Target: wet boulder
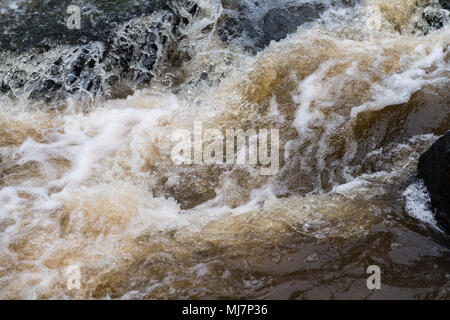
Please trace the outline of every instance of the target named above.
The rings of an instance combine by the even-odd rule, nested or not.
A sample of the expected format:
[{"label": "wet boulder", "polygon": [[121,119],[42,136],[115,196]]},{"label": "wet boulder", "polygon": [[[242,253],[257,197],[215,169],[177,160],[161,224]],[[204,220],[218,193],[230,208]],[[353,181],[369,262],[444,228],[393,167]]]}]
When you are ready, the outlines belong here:
[{"label": "wet boulder", "polygon": [[2,81],[0,83],[0,93],[3,93],[4,94],[10,91],[12,89],[8,86],[10,85],[8,85]]},{"label": "wet boulder", "polygon": [[439,2],[442,7],[443,8],[450,11],[450,0],[439,0]]},{"label": "wet boulder", "polygon": [[431,30],[435,29],[439,29],[443,27],[450,17],[450,12],[449,14],[450,6],[450,0],[440,1],[440,6],[436,3],[430,3],[425,7],[423,12],[422,17],[431,29]]},{"label": "wet boulder", "polygon": [[[7,2],[0,5],[0,35],[0,49],[9,51],[20,52],[31,49],[37,49],[42,52],[59,45],[85,45],[97,41],[103,42],[109,40],[114,34],[117,27],[130,20],[141,16],[148,16],[157,11],[172,11],[172,0],[165,1],[161,0],[125,0],[115,1],[93,0],[34,0],[32,1],[19,1],[13,6]],[[67,24],[68,13],[67,8],[71,5],[76,5],[80,7],[80,14],[81,25],[80,29],[68,29]]]},{"label": "wet boulder", "polygon": [[263,36],[258,46],[263,47],[269,44],[273,40],[278,41],[286,37],[287,35],[296,31],[299,25],[313,21],[320,17],[320,13],[324,10],[324,6],[320,4],[305,4],[305,5],[290,7],[283,9],[276,8],[269,11],[263,18],[262,25]]},{"label": "wet boulder", "polygon": [[224,14],[220,22],[218,33],[222,41],[228,42],[232,41],[238,43],[251,51],[259,51],[263,49],[273,41],[278,41],[284,39],[287,35],[296,31],[298,27],[305,24],[319,19],[321,14],[330,6],[337,7],[343,7],[354,6],[359,0],[312,1],[310,2],[304,2],[296,4],[288,1],[284,4],[267,0],[250,1],[222,0],[222,4],[224,9]]},{"label": "wet boulder", "polygon": [[418,175],[424,182],[430,194],[432,206],[435,208],[435,217],[439,225],[448,233],[450,233],[450,130],[445,135],[436,141],[427,152],[422,155],[419,160],[418,171]]}]

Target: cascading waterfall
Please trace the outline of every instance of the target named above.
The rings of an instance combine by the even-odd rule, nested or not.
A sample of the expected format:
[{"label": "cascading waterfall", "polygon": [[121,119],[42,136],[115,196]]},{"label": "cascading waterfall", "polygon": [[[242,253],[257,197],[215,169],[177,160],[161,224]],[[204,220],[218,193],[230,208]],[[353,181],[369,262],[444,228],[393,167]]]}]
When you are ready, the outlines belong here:
[{"label": "cascading waterfall", "polygon": [[[447,236],[435,225],[426,191],[415,176],[419,156],[441,135],[450,129],[450,32],[448,2],[433,0],[373,0],[357,1],[293,0],[273,1],[198,0],[173,2],[159,10],[109,24],[111,35],[77,44],[76,39],[57,38],[52,45],[35,42],[33,49],[20,47],[23,43],[10,36],[9,44],[16,43],[15,49],[2,46],[0,80],[0,299],[109,298],[129,299],[160,298],[442,298],[450,298],[450,249]],[[176,165],[172,160],[172,133],[179,129],[193,131],[195,122],[224,133],[229,128],[279,129],[280,169],[275,175],[261,175],[258,167],[252,165],[206,164]],[[370,291],[365,287],[366,267],[376,263],[383,271],[383,291]],[[31,1],[8,1],[0,7],[0,15],[20,15]],[[66,268],[78,265],[82,278],[80,290],[68,290]],[[4,37],[15,30],[12,19],[8,28],[2,25]],[[96,13],[95,0],[82,3]]]}]

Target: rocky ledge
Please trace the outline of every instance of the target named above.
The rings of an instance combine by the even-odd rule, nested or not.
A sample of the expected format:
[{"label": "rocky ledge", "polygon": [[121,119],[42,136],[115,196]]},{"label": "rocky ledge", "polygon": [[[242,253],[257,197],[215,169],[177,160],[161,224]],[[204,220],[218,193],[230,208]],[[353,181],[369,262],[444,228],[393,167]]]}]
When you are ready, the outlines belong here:
[{"label": "rocky ledge", "polygon": [[[297,1],[281,0],[277,1],[269,0],[221,0],[223,8],[223,13],[219,25],[218,32],[221,39],[226,42],[234,42],[244,46],[247,49],[254,52],[261,51],[273,41],[278,41],[286,38],[288,34],[295,32],[297,28],[308,23],[321,20],[321,16],[328,8],[338,9],[355,7],[365,2],[362,0],[328,0],[306,1]],[[422,17],[424,21],[424,26],[419,23],[416,26],[421,29],[426,33],[434,29],[442,28],[444,24],[449,18],[449,12],[441,9],[450,10],[450,0],[425,0],[416,2],[425,9]]]},{"label": "rocky ledge", "polygon": [[418,175],[424,182],[430,194],[431,199],[431,203],[435,210],[435,218],[439,225],[448,233],[450,233],[450,130],[445,135],[436,141],[429,150],[422,155],[419,160],[418,171]]},{"label": "rocky ledge", "polygon": [[[0,96],[6,96],[12,99],[28,99],[48,103],[62,101],[67,97],[76,95],[90,98],[98,96],[121,97],[125,96],[141,85],[148,83],[155,75],[155,65],[161,59],[170,59],[177,63],[177,44],[182,36],[180,30],[187,25],[196,13],[197,6],[189,0],[131,0],[115,1],[93,0],[36,0],[29,2],[20,2],[16,9],[0,4]],[[80,9],[81,27],[77,29],[68,28],[66,20],[68,16],[67,7],[75,3]]]},{"label": "rocky ledge", "polygon": [[289,34],[295,32],[299,26],[319,19],[321,14],[330,6],[342,6],[346,7],[353,6],[362,0],[343,0],[299,2],[291,1],[280,1],[282,2],[267,0],[221,0],[224,12],[220,22],[218,32],[221,39],[226,42],[233,41],[242,45],[247,49],[254,52],[262,50],[273,41],[278,41],[285,38]]}]

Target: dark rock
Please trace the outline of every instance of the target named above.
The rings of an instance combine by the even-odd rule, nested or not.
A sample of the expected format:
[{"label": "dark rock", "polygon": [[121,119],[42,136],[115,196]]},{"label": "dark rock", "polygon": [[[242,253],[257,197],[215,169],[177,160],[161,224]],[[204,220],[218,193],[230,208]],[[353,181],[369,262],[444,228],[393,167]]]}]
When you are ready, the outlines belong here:
[{"label": "dark rock", "polygon": [[222,4],[224,8],[224,14],[219,25],[218,33],[221,40],[227,42],[234,41],[252,51],[259,51],[265,48],[272,40],[278,41],[284,38],[289,34],[295,32],[299,26],[311,22],[320,18],[320,14],[330,7],[335,7],[340,6],[347,7],[356,5],[361,0],[347,0],[321,1],[297,4],[288,3],[285,5],[281,5],[268,0],[247,1],[229,0],[222,0]]},{"label": "dark rock", "polygon": [[[425,5],[424,11],[422,15],[423,20],[427,23],[431,30],[439,29],[443,27],[446,22],[450,19],[450,12],[449,14],[450,8],[450,0],[439,0],[440,7],[436,2],[427,2]],[[446,11],[441,9],[445,9],[449,11]]]},{"label": "dark rock", "polygon": [[431,196],[431,202],[436,212],[435,217],[438,223],[446,232],[450,233],[450,130],[445,135],[436,141],[429,150],[422,155],[419,160],[418,171],[418,175],[424,182]]},{"label": "dark rock", "polygon": [[50,67],[49,73],[53,76],[57,76],[60,72],[60,67],[58,65],[54,64]]},{"label": "dark rock", "polygon": [[17,70],[17,71],[12,72],[8,82],[9,83],[9,87],[14,89],[17,88],[22,88],[26,82],[26,79],[28,75],[25,71],[21,70]]},{"label": "dark rock", "polygon": [[[116,93],[128,93],[136,87],[149,83],[153,76],[152,71],[158,60],[158,56],[163,54],[160,49],[166,46],[171,47],[171,53],[176,49],[177,39],[184,36],[177,30],[190,21],[185,16],[187,11],[193,16],[198,8],[188,0],[179,1],[176,7],[172,5],[172,1],[154,0],[127,0],[121,1],[81,0],[77,3],[81,8],[82,14],[84,9],[91,14],[82,16],[82,30],[70,30],[64,25],[65,11],[60,8],[66,8],[73,1],[63,0],[57,6],[55,0],[36,0],[31,3],[24,3],[14,19],[23,19],[21,24],[9,20],[0,22],[0,34],[6,34],[6,37],[0,37],[0,50],[14,54],[21,52],[17,57],[7,61],[8,65],[0,60],[0,94],[16,97],[27,97],[34,100],[44,99],[45,101],[63,99],[69,94],[80,92],[93,96],[103,95],[115,97]],[[16,63],[18,59],[26,63]],[[133,88],[125,88],[126,83]],[[31,19],[32,23],[25,23]]]},{"label": "dark rock", "polygon": [[65,83],[67,83],[65,84],[69,86],[72,85],[77,79],[77,77],[75,75],[71,74],[69,74],[66,78]]},{"label": "dark rock", "polygon": [[265,47],[273,40],[278,41],[284,38],[289,34],[295,32],[300,25],[307,23],[319,18],[320,14],[325,8],[322,4],[308,4],[300,6],[291,7],[284,9],[271,9],[264,17],[262,25],[263,34],[263,38],[260,40],[259,47]]},{"label": "dark rock", "polygon": [[139,86],[147,82],[151,79],[151,75],[149,73],[145,72],[140,72],[142,73],[139,73],[137,78],[136,80],[136,84]]},{"label": "dark rock", "polygon": [[147,69],[151,69],[154,64],[156,61],[156,57],[157,56],[153,55],[148,57],[143,61],[142,65]]},{"label": "dark rock", "polygon": [[62,88],[62,84],[53,80],[49,79],[45,79],[47,80],[37,82],[32,87],[30,91],[29,98],[34,99],[42,98],[47,102],[54,98],[57,93],[58,89]]},{"label": "dark rock", "polygon": [[350,7],[354,6],[360,1],[358,0],[341,0],[336,2],[339,3],[343,5],[343,6]]},{"label": "dark rock", "polygon": [[450,11],[450,0],[439,0],[439,2],[442,8],[443,8]]},{"label": "dark rock", "polygon": [[430,9],[432,10],[425,10],[425,11],[422,16],[423,18],[431,28],[432,29],[439,29],[443,27],[445,20],[444,13],[443,15],[442,10],[436,10]]}]

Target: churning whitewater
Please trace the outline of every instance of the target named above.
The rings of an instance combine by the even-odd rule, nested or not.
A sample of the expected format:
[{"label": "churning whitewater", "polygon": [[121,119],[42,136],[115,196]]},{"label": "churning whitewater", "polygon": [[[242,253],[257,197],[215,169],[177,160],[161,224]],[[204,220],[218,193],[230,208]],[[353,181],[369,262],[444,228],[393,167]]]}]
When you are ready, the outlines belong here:
[{"label": "churning whitewater", "polygon": [[[450,249],[447,235],[436,226],[425,186],[416,178],[418,157],[450,128],[450,30],[448,5],[445,1],[387,0],[344,1],[294,0],[270,1],[196,0],[171,3],[182,16],[174,36],[169,15],[163,12],[135,18],[118,26],[109,48],[110,55],[100,59],[106,47],[98,40],[78,47],[93,59],[94,80],[88,84],[83,70],[71,83],[51,73],[52,63],[63,57],[62,68],[76,60],[75,43],[63,43],[44,52],[6,50],[0,54],[0,206],[0,299],[85,299],[280,298],[284,299],[397,298],[450,298]],[[214,129],[225,135],[227,129],[277,129],[279,133],[279,170],[270,175],[260,175],[260,165],[219,163],[177,164],[172,160],[173,133],[179,130],[193,132],[195,122],[202,122],[203,130]],[[136,48],[147,40],[150,29],[154,43],[151,73],[138,64],[150,57],[131,63],[125,75],[117,69],[124,64],[117,48]],[[371,291],[366,288],[366,267],[377,264],[382,270],[383,289]],[[28,1],[7,1],[0,8],[2,15],[18,13]],[[79,289],[69,287],[67,270],[76,265],[81,276]],[[269,36],[276,19],[281,19],[292,28]],[[46,76],[48,87],[38,87],[38,76]],[[42,88],[55,94],[37,100]],[[126,50],[133,58],[140,49]]]}]

